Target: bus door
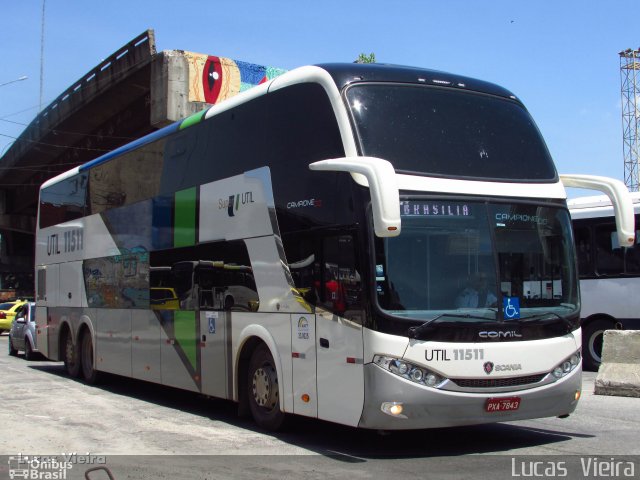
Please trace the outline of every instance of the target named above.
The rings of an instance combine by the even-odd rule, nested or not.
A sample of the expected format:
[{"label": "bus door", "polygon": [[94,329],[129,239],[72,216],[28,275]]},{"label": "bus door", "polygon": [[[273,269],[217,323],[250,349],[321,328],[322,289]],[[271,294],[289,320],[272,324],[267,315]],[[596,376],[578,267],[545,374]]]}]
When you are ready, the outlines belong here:
[{"label": "bus door", "polygon": [[354,236],[347,234],[324,237],[322,244],[322,278],[316,312],[317,386],[318,392],[318,416],[323,419],[353,426],[358,424],[362,412],[364,400],[363,342],[362,333],[361,281],[357,266]]},{"label": "bus door", "polygon": [[223,311],[201,310],[199,314],[200,318],[199,342],[201,372],[202,392],[204,394],[227,399],[231,398],[232,387],[230,383],[232,378],[228,375],[229,369],[228,363],[231,354],[227,339],[230,312]]},{"label": "bus door", "polygon": [[364,398],[363,348],[362,327],[331,312],[318,311],[316,328],[318,408],[318,416],[323,419],[353,426],[357,426],[362,413]]},{"label": "bus door", "polygon": [[74,262],[61,263],[59,269],[58,302],[58,306],[79,307],[86,307],[86,294],[84,290],[83,261],[72,261]]},{"label": "bus door", "polygon": [[[294,261],[289,266],[298,294],[309,306],[313,306],[314,313],[291,314],[294,411],[298,414],[312,416],[354,426],[358,424],[362,411],[364,398],[363,347],[362,331],[361,280],[356,264],[355,242],[352,234],[338,234],[320,235],[316,233],[309,236],[294,236],[287,238],[288,257]],[[309,396],[309,403],[305,402],[305,394]],[[312,393],[317,391],[317,400]]]}]

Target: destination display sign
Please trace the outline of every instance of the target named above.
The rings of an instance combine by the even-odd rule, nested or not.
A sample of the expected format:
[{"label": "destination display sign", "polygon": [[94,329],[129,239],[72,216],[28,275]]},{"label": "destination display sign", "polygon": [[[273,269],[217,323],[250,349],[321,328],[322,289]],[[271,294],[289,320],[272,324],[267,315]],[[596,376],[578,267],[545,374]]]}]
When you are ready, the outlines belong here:
[{"label": "destination display sign", "polygon": [[400,202],[400,214],[404,217],[462,217],[473,218],[473,205],[462,202],[417,201],[409,200]]}]

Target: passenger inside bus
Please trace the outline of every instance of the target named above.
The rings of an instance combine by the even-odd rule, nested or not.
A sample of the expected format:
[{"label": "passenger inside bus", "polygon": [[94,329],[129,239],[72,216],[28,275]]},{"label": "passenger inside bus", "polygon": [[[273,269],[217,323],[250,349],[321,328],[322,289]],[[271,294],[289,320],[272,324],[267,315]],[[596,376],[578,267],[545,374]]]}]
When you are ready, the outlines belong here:
[{"label": "passenger inside bus", "polygon": [[457,308],[461,308],[494,307],[497,302],[497,297],[489,289],[486,275],[482,273],[476,273],[471,279],[468,286],[457,296],[455,303]]}]

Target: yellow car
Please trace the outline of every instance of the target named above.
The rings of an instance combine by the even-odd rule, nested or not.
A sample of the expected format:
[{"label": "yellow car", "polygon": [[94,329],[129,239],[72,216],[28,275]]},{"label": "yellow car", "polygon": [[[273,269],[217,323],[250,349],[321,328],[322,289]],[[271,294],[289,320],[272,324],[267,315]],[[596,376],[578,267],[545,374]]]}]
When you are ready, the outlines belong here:
[{"label": "yellow car", "polygon": [[13,321],[16,315],[17,311],[20,307],[29,302],[22,300],[16,300],[18,301],[7,302],[0,304],[0,334],[6,331],[10,330]]},{"label": "yellow car", "polygon": [[150,305],[152,310],[180,310],[180,302],[174,289],[167,287],[151,287],[150,292]]}]

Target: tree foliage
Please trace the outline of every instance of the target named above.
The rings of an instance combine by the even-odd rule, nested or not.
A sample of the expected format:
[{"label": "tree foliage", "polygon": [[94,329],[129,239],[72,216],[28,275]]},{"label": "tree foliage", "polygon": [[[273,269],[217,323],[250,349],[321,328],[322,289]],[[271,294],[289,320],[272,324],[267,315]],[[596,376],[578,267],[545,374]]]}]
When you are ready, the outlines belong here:
[{"label": "tree foliage", "polygon": [[364,53],[360,53],[358,57],[354,63],[359,63],[363,64],[372,63],[376,63],[375,53],[371,52],[373,53],[368,54],[368,55]]}]

